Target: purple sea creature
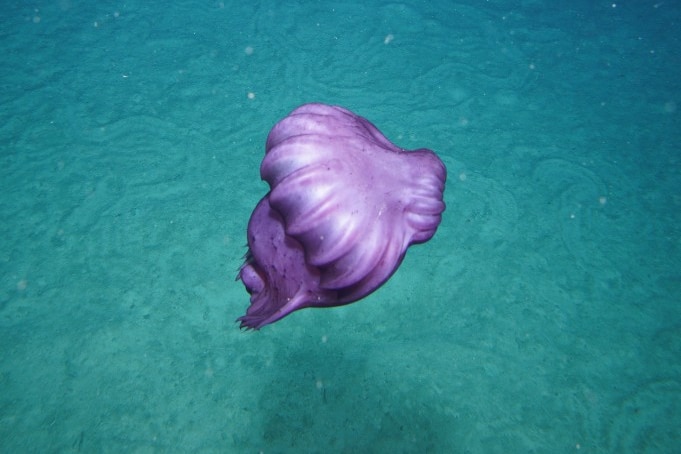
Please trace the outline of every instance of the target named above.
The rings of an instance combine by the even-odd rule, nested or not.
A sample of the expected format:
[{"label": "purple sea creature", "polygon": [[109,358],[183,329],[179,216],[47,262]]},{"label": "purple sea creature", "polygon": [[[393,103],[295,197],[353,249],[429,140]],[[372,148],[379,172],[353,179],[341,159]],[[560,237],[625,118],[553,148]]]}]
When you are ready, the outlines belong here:
[{"label": "purple sea creature", "polygon": [[270,192],[259,201],[250,219],[247,233],[249,249],[239,275],[250,295],[250,304],[246,314],[238,319],[241,328],[258,329],[302,308],[339,306],[359,300],[381,286],[398,268],[409,245],[427,241],[434,235],[444,210],[443,193],[446,177],[445,165],[433,152],[427,149],[408,151],[395,146],[369,121],[341,107],[322,104],[306,104],[297,108],[273,127],[266,141],[266,153],[260,169],[262,178],[269,183]]}]

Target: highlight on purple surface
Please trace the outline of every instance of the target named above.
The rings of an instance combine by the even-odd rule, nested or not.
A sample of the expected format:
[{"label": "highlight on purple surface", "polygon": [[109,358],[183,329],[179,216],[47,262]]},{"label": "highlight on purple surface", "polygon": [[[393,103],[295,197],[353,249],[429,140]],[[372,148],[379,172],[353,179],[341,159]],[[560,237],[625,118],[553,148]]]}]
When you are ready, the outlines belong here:
[{"label": "highlight on purple surface", "polygon": [[408,151],[395,146],[369,121],[339,106],[312,103],[300,106],[273,127],[266,140],[266,153],[260,168],[261,176],[270,185],[270,192],[261,199],[252,214],[247,229],[248,251],[237,278],[242,280],[250,296],[250,304],[245,315],[238,318],[241,328],[258,329],[302,308],[339,306],[359,300],[376,290],[397,270],[409,245],[427,241],[435,234],[445,207],[443,200],[446,171],[444,164],[430,149]]}]

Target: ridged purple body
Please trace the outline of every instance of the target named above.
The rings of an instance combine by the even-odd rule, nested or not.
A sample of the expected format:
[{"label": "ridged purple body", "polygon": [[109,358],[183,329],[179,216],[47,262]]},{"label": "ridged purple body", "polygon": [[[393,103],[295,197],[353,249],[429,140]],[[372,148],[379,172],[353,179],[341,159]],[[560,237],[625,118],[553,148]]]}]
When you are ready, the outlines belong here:
[{"label": "ridged purple body", "polygon": [[239,275],[251,297],[247,313],[238,319],[242,328],[258,329],[302,308],[339,306],[353,302],[373,292],[391,276],[400,264],[409,245],[426,241],[434,235],[444,210],[443,193],[446,177],[445,165],[432,151],[425,149],[406,151],[392,144],[367,120],[341,107],[319,104],[306,104],[299,107],[273,127],[266,141],[266,153],[261,166],[261,177],[269,183],[270,191],[257,205],[248,224],[248,253]]}]

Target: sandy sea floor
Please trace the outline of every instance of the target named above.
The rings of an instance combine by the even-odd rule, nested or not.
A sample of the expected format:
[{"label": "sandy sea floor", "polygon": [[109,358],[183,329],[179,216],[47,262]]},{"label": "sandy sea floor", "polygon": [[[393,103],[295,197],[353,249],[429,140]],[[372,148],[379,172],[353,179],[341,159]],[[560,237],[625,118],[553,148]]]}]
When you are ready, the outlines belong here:
[{"label": "sandy sea floor", "polygon": [[[571,7],[540,0],[408,2],[214,2],[91,2],[65,0],[6,6],[0,19],[0,311],[0,452],[244,452],[643,453],[672,452],[681,445],[681,159],[679,8],[672,2],[570,2]],[[303,310],[257,332],[240,332],[234,321],[248,307],[248,294],[235,277],[246,251],[246,225],[253,207],[268,189],[258,174],[268,130],[296,106],[313,101],[341,105],[365,117],[402,148],[433,148],[447,165],[446,211],[435,238],[410,250],[397,273],[380,290],[356,304],[327,310]]]}]

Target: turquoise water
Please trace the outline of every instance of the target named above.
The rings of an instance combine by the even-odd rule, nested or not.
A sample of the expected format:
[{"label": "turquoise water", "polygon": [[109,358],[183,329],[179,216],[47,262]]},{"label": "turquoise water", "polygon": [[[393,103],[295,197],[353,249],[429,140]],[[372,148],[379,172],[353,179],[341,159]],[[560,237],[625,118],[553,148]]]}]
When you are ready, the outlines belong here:
[{"label": "turquoise water", "polygon": [[[0,218],[0,452],[217,452],[670,453],[681,447],[681,97],[681,9],[677,2],[553,2],[536,0],[439,2],[239,2],[92,2],[63,0],[5,5],[0,20]],[[245,229],[251,210],[268,189],[258,171],[269,128],[297,106],[314,101],[341,105],[370,120],[401,148],[433,148],[448,166],[447,211],[433,240],[410,250],[398,272],[378,292],[355,304],[333,309],[300,311],[258,332],[240,332],[234,321],[248,307],[248,294],[234,278],[245,254]]]}]

